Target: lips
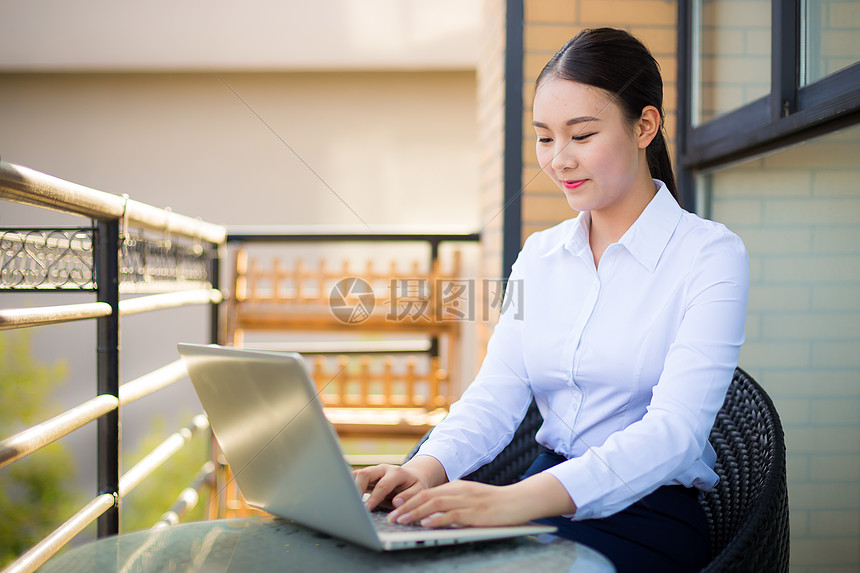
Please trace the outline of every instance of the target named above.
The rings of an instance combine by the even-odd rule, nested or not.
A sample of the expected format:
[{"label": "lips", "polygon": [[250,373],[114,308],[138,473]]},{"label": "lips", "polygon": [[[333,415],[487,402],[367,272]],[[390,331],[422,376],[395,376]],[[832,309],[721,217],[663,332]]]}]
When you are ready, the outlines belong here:
[{"label": "lips", "polygon": [[562,183],[563,187],[570,190],[575,189],[579,187],[587,181],[585,180],[563,180]]}]

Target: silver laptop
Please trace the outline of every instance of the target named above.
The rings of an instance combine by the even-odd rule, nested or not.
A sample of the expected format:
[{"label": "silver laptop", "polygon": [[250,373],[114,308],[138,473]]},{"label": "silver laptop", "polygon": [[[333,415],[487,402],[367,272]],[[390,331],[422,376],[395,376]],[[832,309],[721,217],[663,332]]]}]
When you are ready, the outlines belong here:
[{"label": "silver laptop", "polygon": [[248,504],[317,530],[375,550],[390,550],[485,540],[553,532],[555,527],[533,524],[510,527],[427,529],[416,526],[398,526],[376,518],[365,508],[333,428],[325,416],[314,385],[300,354],[239,349],[227,347],[180,344],[179,351],[185,362],[191,381],[208,416],[212,430],[234,473],[238,485]]}]

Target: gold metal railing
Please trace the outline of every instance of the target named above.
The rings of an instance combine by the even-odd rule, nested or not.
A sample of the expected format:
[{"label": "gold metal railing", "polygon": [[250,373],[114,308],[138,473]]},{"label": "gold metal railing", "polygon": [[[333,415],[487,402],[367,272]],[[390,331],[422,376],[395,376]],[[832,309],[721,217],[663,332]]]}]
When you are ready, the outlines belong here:
[{"label": "gold metal railing", "polygon": [[[218,288],[218,259],[226,238],[226,228],[129,199],[85,187],[26,168],[0,161],[0,199],[91,218],[91,228],[72,229],[70,235],[51,236],[51,230],[4,230],[0,244],[0,290],[52,291],[78,289],[96,292],[97,302],[44,307],[0,309],[0,331],[91,319],[97,320],[98,384],[96,396],[60,414],[0,441],[0,468],[13,463],[93,421],[98,422],[99,458],[99,495],[5,569],[4,573],[34,571],[92,522],[98,520],[100,536],[119,532],[119,500],[198,434],[208,431],[208,420],[202,415],[168,438],[123,475],[119,475],[119,445],[121,440],[118,408],[166,387],[187,376],[182,361],[175,361],[127,383],[119,385],[119,317],[163,309],[205,304],[213,306],[211,336],[217,342],[217,306],[223,298]],[[122,290],[145,293],[159,288],[171,291],[119,300],[124,276],[135,275],[135,269],[125,269],[145,256],[145,252],[124,253],[127,246],[147,240],[143,234],[130,235],[132,229],[139,233],[158,232],[166,245],[160,245],[156,263],[171,263],[172,241],[190,243],[182,255],[196,259],[192,278],[177,278],[155,271],[155,281],[143,276],[144,285]],[[63,265],[62,257],[51,254],[33,255],[34,246],[50,250],[59,244],[61,249],[75,249],[76,265],[84,252],[84,279],[59,286],[34,275],[58,274],[54,267]],[[195,492],[212,480],[208,477],[215,469],[210,462],[191,485]],[[170,514],[177,515],[197,501],[190,493],[184,492]],[[133,262],[120,261],[126,253]]]}]

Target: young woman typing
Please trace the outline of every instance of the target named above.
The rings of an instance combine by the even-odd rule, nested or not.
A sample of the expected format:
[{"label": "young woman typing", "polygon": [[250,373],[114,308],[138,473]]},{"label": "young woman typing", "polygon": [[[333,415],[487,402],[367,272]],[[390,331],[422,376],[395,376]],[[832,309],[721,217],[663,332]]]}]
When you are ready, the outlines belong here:
[{"label": "young woman typing", "polygon": [[[557,184],[578,216],[528,238],[512,270],[511,279],[523,292],[511,296],[490,341],[484,362],[474,381],[414,457],[402,466],[377,465],[354,473],[359,490],[368,492],[370,509],[385,501],[396,507],[389,518],[429,526],[515,524],[537,519],[558,526],[560,535],[593,546],[613,561],[619,571],[696,571],[708,561],[707,524],[696,495],[715,486],[714,452],[707,439],[734,372],[743,338],[749,276],[748,256],[740,239],[720,224],[698,218],[680,208],[662,128],[662,82],[656,61],[640,42],[620,29],[585,30],[566,44],[548,63],[536,81],[533,111],[537,158],[544,172]],[[534,396],[545,421],[535,437],[546,448],[520,482],[502,488],[458,479],[493,459],[508,443]]]}]

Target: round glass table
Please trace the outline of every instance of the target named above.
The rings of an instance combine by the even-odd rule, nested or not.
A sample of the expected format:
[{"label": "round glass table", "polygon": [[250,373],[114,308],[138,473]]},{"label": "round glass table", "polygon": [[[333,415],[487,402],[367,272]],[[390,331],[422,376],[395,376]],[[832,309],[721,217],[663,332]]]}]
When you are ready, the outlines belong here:
[{"label": "round glass table", "polygon": [[117,572],[130,573],[204,571],[208,573],[276,571],[425,572],[451,572],[519,573],[528,570],[547,572],[593,573],[614,571],[610,562],[599,553],[583,545],[549,535],[386,552],[376,552],[309,529],[290,521],[268,516],[194,522],[157,529],[134,532],[106,538],[74,548],[49,560],[40,571],[50,573]]}]

